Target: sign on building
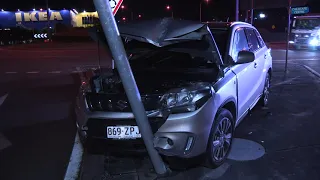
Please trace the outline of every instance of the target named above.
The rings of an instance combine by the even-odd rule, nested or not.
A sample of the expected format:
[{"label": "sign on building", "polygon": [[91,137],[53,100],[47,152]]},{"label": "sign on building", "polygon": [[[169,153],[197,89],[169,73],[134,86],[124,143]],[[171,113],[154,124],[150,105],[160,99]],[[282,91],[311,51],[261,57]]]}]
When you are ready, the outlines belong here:
[{"label": "sign on building", "polygon": [[296,15],[301,14],[305,14],[309,13],[310,10],[309,7],[293,7],[295,8],[291,8],[291,14]]},{"label": "sign on building", "polygon": [[[33,21],[31,22],[42,21],[48,21],[48,16],[46,11],[41,12],[37,11],[33,11],[35,12],[15,12],[16,22],[20,22],[25,21],[23,22],[28,22]],[[63,19],[61,13],[58,11],[54,11],[56,12],[50,12],[50,18],[49,16],[50,21],[59,20],[57,21],[62,21]]]}]

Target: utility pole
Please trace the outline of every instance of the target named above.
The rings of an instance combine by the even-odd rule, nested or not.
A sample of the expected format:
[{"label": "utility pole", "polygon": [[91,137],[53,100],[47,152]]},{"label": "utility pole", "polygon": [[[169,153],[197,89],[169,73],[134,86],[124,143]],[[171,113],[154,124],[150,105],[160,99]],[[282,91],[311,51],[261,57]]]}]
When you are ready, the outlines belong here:
[{"label": "utility pole", "polygon": [[100,21],[111,52],[118,72],[122,81],[124,88],[134,115],[136,121],[140,131],[145,145],[154,168],[157,174],[161,175],[165,175],[168,171],[168,170],[159,154],[156,150],[153,145],[153,140],[154,136],[151,129],[145,109],[141,100],[141,96],[136,84],[123,44],[118,29],[109,1],[103,0],[94,0],[94,4],[99,16]]},{"label": "utility pole", "polygon": [[46,0],[46,4],[47,14],[47,33],[50,40],[51,40],[51,36],[50,21],[50,12],[48,0]]},{"label": "utility pole", "polygon": [[200,13],[199,14],[200,24],[202,21],[202,0],[200,2],[200,9],[199,7]]},{"label": "utility pole", "polygon": [[251,16],[250,14],[251,18],[251,25],[253,25],[254,19],[254,0],[251,0],[251,12],[250,10]]},{"label": "utility pole", "polygon": [[292,0],[288,0],[288,18],[287,33],[287,39],[286,54],[285,68],[285,72],[287,72],[288,60],[289,43],[290,38],[291,20],[291,12]]},{"label": "utility pole", "polygon": [[236,6],[235,10],[236,8],[235,15],[235,21],[239,21],[239,0],[236,0]]}]

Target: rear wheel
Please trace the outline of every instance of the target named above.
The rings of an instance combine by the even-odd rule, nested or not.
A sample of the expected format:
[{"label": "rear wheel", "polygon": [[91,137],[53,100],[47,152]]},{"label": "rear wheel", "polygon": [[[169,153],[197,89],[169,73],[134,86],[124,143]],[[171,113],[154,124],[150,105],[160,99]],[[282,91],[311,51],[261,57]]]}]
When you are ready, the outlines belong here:
[{"label": "rear wheel", "polygon": [[270,80],[270,76],[269,73],[266,74],[265,83],[262,96],[259,103],[262,107],[267,107],[269,103],[270,86],[271,82]]},{"label": "rear wheel", "polygon": [[211,168],[214,168],[218,167],[224,163],[227,158],[229,153],[231,149],[232,140],[234,131],[234,120],[232,115],[230,111],[226,109],[221,109],[216,116],[211,131],[208,143],[207,151],[206,156],[206,165]]}]

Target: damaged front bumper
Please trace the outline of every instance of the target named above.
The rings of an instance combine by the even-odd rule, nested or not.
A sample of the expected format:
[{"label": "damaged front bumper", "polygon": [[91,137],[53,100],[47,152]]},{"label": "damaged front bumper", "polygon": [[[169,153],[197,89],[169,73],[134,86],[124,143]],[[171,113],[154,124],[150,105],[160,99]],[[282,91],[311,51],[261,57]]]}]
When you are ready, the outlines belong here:
[{"label": "damaged front bumper", "polygon": [[[200,155],[206,151],[209,136],[214,117],[213,97],[211,98],[200,108],[193,112],[174,114],[170,114],[166,119],[162,117],[161,113],[148,113],[148,119],[154,135],[153,139],[154,141],[154,146],[160,154],[167,156],[173,156],[185,158],[190,158]],[[106,129],[107,126],[117,126],[122,125],[137,126],[133,113],[129,112],[94,112],[84,111],[85,107],[77,105],[75,109],[77,116],[77,126],[81,136],[91,141],[103,152],[113,153],[123,155],[132,152],[146,152],[142,138],[136,139],[120,140],[108,139]]]}]

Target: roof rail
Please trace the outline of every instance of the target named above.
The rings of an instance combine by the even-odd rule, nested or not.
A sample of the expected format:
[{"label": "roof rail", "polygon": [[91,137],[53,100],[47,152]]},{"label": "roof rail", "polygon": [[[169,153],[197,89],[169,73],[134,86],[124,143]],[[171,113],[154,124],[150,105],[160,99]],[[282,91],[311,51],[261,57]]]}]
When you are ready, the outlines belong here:
[{"label": "roof rail", "polygon": [[236,25],[247,25],[251,26],[251,24],[244,22],[238,21],[234,21],[236,22],[231,22],[231,26]]}]

